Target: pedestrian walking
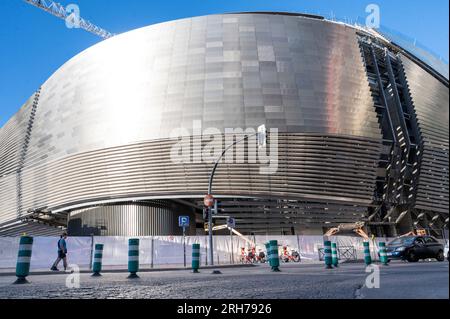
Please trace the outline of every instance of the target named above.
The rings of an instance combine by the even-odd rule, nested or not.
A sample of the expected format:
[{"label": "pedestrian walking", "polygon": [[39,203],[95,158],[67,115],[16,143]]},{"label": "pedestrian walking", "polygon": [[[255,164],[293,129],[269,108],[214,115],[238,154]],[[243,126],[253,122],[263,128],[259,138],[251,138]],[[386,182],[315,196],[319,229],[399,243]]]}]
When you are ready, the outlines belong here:
[{"label": "pedestrian walking", "polygon": [[61,261],[62,259],[64,268],[65,272],[67,269],[67,249],[66,240],[68,236],[67,233],[63,233],[60,237],[59,241],[58,242],[58,256],[56,260],[51,268],[52,271],[59,271],[57,267],[60,261]]}]

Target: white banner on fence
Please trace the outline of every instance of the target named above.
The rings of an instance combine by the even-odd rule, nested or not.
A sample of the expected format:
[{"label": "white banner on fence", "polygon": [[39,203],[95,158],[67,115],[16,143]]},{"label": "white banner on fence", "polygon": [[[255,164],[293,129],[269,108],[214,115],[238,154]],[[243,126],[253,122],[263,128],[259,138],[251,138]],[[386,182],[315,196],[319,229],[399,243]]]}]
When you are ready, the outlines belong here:
[{"label": "white banner on fence", "polygon": [[[96,243],[104,244],[103,257],[103,266],[126,266],[128,261],[128,237],[71,237],[67,239],[68,257],[69,263],[77,265],[84,268],[88,268],[92,261],[92,253]],[[147,237],[140,237],[139,256],[141,267],[160,267],[166,265],[183,265],[183,236],[149,236]],[[254,236],[248,237],[256,243],[256,253],[265,252],[265,243],[271,240],[278,240],[280,255],[284,246],[290,252],[294,250],[300,253],[302,261],[319,261],[319,251],[323,246],[323,236],[292,236]],[[239,263],[242,249],[246,252],[251,248],[249,243],[237,236],[214,236],[214,265],[222,264]],[[57,244],[59,237],[34,237],[31,265],[31,269],[48,269],[57,257]],[[0,268],[15,268],[19,243],[19,238],[0,238]],[[191,265],[192,243],[199,243],[201,248],[201,265],[208,265],[208,236],[185,236],[187,266]],[[330,240],[337,243],[338,247],[350,247],[354,250],[358,259],[363,259],[363,238],[352,236],[332,236]],[[376,259],[378,241],[388,242],[392,239],[378,238],[373,243],[371,240],[372,254]]]}]

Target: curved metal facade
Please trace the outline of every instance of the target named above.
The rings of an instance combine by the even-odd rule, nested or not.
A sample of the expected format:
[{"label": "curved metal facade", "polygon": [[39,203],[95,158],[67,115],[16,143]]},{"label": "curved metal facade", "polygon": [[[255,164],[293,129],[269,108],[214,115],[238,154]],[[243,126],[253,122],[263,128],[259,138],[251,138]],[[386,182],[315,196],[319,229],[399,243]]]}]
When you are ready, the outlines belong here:
[{"label": "curved metal facade", "polygon": [[[373,204],[377,178],[381,176],[379,162],[383,151],[382,134],[356,29],[327,21],[297,16],[262,14],[230,14],[200,17],[164,23],[132,31],[102,42],[81,53],[62,66],[0,131],[0,223],[25,216],[29,210],[63,211],[103,203],[115,203],[132,199],[201,198],[207,189],[208,174],[212,164],[173,164],[170,159],[170,148],[179,141],[170,137],[174,129],[183,128],[193,133],[195,120],[204,128],[213,127],[224,133],[226,128],[255,128],[262,124],[279,130],[279,161],[277,174],[261,175],[257,164],[228,164],[220,166],[214,184],[214,193],[222,197],[263,198],[273,200],[321,203],[321,215],[326,214],[327,205],[332,203],[333,216],[346,216],[343,221],[354,220],[366,215]],[[425,120],[429,105],[416,99],[415,104],[423,110]],[[313,215],[314,209],[302,207],[304,213]],[[446,203],[448,208],[448,178]]]},{"label": "curved metal facade", "polygon": [[416,208],[447,213],[448,213],[449,205],[449,89],[440,82],[411,61],[406,58],[402,59],[411,95],[422,139],[422,149],[423,154],[421,159],[420,172],[416,203]]},{"label": "curved metal facade", "polygon": [[68,224],[68,231],[73,236],[89,236],[93,235],[124,236],[175,235],[182,235],[183,231],[178,225],[178,217],[181,215],[190,217],[190,227],[187,227],[186,234],[195,234],[194,215],[188,208],[165,201],[151,201],[144,203],[127,203],[101,206],[78,210],[76,210],[70,213]]}]

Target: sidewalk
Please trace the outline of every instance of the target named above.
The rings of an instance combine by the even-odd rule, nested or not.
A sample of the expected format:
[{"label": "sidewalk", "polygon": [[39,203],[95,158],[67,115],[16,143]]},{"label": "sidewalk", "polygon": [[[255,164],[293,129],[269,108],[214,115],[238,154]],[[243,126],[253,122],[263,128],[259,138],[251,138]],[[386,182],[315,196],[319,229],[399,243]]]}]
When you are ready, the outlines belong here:
[{"label": "sidewalk", "polygon": [[[192,269],[189,262],[185,268],[183,264],[154,264],[153,266],[149,264],[141,264],[139,272],[150,272],[165,271],[188,270]],[[231,268],[244,267],[250,267],[262,264],[246,264],[236,263],[234,264],[221,264],[212,266],[208,265],[202,265],[199,269]],[[128,272],[126,263],[123,265],[102,265],[102,273],[115,273]],[[30,270],[30,275],[40,275],[59,274],[63,274],[62,263],[59,266],[60,272],[51,271],[47,268],[38,268]],[[15,267],[11,267],[9,268],[0,268],[0,276],[15,276]],[[324,264],[324,261],[314,260],[303,260],[299,263],[289,263],[287,264],[308,265]],[[78,265],[80,268],[80,273],[90,273],[93,271],[88,267],[90,266],[85,264],[83,265]],[[282,261],[280,265],[286,265]]]},{"label": "sidewalk", "polygon": [[[191,270],[190,266],[185,267],[182,265],[159,265],[153,268],[150,268],[150,265],[141,265],[138,273],[153,272],[166,271],[170,271]],[[252,267],[256,266],[253,264],[223,264],[211,266],[212,265],[205,266],[201,266],[200,269],[222,269],[229,268]],[[128,269],[124,266],[103,266],[101,273],[127,273]],[[45,269],[36,269],[29,272],[29,276],[44,275],[56,275],[66,273],[62,270],[58,271],[52,271]],[[4,268],[0,270],[0,276],[6,277],[7,276],[16,276],[15,268]],[[93,273],[86,265],[85,267],[80,267],[80,273]]]}]

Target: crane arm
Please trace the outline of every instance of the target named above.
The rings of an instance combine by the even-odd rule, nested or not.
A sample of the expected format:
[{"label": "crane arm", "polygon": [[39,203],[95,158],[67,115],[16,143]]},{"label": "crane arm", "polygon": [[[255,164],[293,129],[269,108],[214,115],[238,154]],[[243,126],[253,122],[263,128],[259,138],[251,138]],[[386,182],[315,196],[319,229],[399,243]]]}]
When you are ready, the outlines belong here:
[{"label": "crane arm", "polygon": [[[55,16],[64,20],[68,18],[70,19],[70,15],[67,13],[66,9],[63,5],[54,2],[50,0],[23,0],[27,3],[47,12]],[[104,39],[108,39],[116,35],[109,32],[78,16],[79,20],[79,27],[83,29]]]},{"label": "crane arm", "polygon": [[337,227],[332,227],[334,228],[330,228],[324,235],[325,237],[329,237],[333,236],[337,233],[338,233],[340,229]]},{"label": "crane arm", "polygon": [[357,223],[347,224],[341,224],[337,227],[330,228],[325,234],[324,236],[328,237],[333,236],[339,232],[342,231],[353,231],[360,236],[367,240],[369,239],[369,236],[363,231],[364,223],[362,222],[355,222]]},{"label": "crane arm", "polygon": [[235,229],[233,228],[229,228],[228,226],[228,230],[229,229],[238,236],[247,242],[252,246],[255,247],[256,245],[256,243],[249,239],[245,236],[239,232]]},{"label": "crane arm", "polygon": [[[252,246],[256,246],[256,243],[249,239],[245,236],[236,230],[236,229],[228,227],[227,225],[217,225],[219,226],[215,226],[211,229],[214,231],[225,229],[229,229],[230,230],[235,234],[241,238]],[[205,228],[205,231],[208,231],[208,228]]]}]

